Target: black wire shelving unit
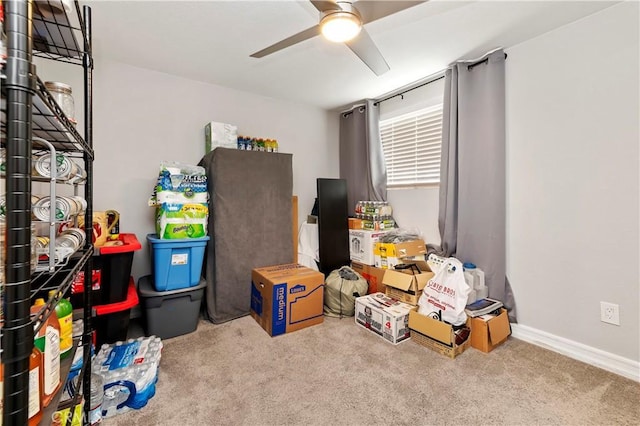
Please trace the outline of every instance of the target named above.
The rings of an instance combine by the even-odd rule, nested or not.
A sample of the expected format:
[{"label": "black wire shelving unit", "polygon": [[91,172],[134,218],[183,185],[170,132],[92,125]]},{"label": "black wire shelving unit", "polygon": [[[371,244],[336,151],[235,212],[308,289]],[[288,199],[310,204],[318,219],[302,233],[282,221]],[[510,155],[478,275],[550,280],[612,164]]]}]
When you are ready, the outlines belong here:
[{"label": "black wire shelving unit", "polygon": [[[56,150],[83,159],[87,177],[83,185],[86,203],[85,216],[91,219],[93,194],[92,89],[93,60],[91,50],[91,8],[85,5],[81,7],[77,1],[47,0],[3,0],[7,49],[6,63],[2,65],[0,86],[2,95],[1,112],[0,146],[5,149],[6,170],[3,178],[6,186],[5,202],[6,255],[4,259],[5,281],[2,285],[1,354],[4,373],[2,424],[7,425],[27,425],[29,398],[29,358],[33,349],[34,330],[53,312],[62,295],[68,295],[72,284],[80,271],[84,271],[84,285],[82,310],[83,328],[82,336],[74,341],[74,348],[83,347],[82,390],[85,396],[83,423],[88,425],[90,379],[91,375],[90,360],[92,329],[91,278],[93,247],[91,242],[92,220],[85,220],[86,243],[63,264],[50,271],[31,274],[31,229],[32,137],[36,136],[48,140]],[[32,60],[35,56],[82,66],[84,74],[84,136],[83,138],[38,77]],[[63,386],[53,401],[43,411],[41,426],[50,424],[57,409]],[[40,297],[53,289],[57,290],[35,317],[31,317],[30,308],[36,296]],[[61,381],[65,380],[72,363],[69,358],[61,364]],[[78,403],[80,394],[71,401]]]}]

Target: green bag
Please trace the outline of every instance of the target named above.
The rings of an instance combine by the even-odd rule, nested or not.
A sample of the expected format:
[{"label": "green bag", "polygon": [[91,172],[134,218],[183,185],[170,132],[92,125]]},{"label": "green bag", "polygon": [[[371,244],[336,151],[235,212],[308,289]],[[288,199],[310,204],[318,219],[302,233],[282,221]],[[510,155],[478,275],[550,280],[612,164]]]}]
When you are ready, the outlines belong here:
[{"label": "green bag", "polygon": [[324,299],[324,315],[333,317],[354,316],[355,310],[355,298],[366,295],[368,290],[368,282],[358,273],[349,267],[345,266],[337,270],[332,271],[325,280]]}]

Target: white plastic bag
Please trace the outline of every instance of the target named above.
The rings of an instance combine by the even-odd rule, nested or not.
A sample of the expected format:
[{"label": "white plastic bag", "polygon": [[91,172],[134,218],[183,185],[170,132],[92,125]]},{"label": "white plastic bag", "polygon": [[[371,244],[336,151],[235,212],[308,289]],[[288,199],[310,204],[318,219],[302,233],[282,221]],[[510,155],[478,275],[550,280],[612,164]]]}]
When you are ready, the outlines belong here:
[{"label": "white plastic bag", "polygon": [[465,281],[462,263],[457,258],[449,257],[441,266],[437,271],[432,279],[428,281],[418,302],[419,307],[418,312],[421,314],[432,317],[438,316],[441,321],[447,322],[455,326],[465,324],[467,317],[465,310],[468,295],[471,289]]}]

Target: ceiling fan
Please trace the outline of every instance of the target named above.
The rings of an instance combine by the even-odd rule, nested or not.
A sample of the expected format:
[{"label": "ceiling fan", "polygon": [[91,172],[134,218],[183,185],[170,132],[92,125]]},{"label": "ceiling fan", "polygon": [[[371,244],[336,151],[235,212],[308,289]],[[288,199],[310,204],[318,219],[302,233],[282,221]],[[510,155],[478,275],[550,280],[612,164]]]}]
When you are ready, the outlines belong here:
[{"label": "ceiling fan", "polygon": [[309,0],[320,13],[320,19],[318,24],[308,29],[298,33],[250,55],[255,58],[261,58],[268,55],[321,34],[331,41],[343,42],[378,76],[383,74],[390,69],[388,64],[363,26],[366,24],[424,2],[426,1],[375,1]]}]

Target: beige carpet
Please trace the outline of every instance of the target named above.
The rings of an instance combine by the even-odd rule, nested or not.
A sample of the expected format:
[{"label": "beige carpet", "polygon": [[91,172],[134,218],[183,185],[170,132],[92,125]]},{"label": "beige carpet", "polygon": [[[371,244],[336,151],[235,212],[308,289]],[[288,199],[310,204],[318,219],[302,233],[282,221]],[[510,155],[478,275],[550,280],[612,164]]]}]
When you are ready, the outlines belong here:
[{"label": "beige carpet", "polygon": [[640,425],[640,384],[616,375],[512,338],[488,355],[470,348],[454,361],[409,341],[393,346],[355,324],[352,318],[341,319],[325,318],[325,323],[272,339],[250,316],[220,325],[201,321],[196,332],[165,341],[156,394],[144,408],[104,420],[104,426],[128,425],[509,425]]}]

